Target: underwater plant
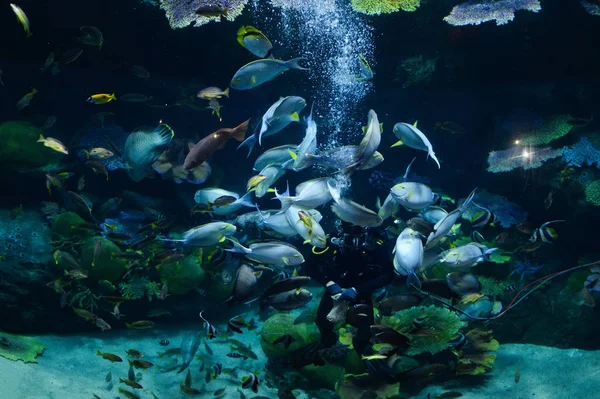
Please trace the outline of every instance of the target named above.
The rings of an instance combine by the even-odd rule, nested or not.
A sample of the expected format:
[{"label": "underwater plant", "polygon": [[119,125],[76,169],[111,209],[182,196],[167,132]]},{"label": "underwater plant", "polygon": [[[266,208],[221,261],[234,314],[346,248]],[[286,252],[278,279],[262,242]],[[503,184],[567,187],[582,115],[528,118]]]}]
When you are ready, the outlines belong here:
[{"label": "underwater plant", "polygon": [[[382,325],[390,327],[410,337],[411,347],[406,351],[406,355],[412,356],[424,353],[436,354],[448,348],[448,343],[462,327],[467,324],[460,320],[457,314],[445,308],[432,305],[427,307],[421,306],[395,312],[391,316],[382,318]],[[427,334],[411,335],[411,330],[414,320],[422,317],[426,317],[418,330],[427,331]]]},{"label": "underwater plant", "polygon": [[101,299],[101,297],[95,294],[87,287],[79,283],[74,290],[67,291],[67,299],[69,295],[71,298],[67,302],[70,307],[76,307],[87,310],[93,313],[98,309],[98,303]]},{"label": "underwater plant", "polygon": [[351,4],[353,9],[358,12],[369,15],[376,15],[397,12],[401,10],[410,12],[415,11],[420,5],[420,0],[352,0]]},{"label": "underwater plant", "polygon": [[127,282],[123,283],[119,286],[123,298],[130,300],[141,299],[145,297],[151,302],[154,297],[159,297],[160,295],[161,286],[157,283],[149,280],[147,277],[134,276],[129,278]]},{"label": "underwater plant", "polygon": [[514,19],[514,13],[519,10],[527,10],[537,13],[542,9],[539,0],[485,0],[478,2],[465,2],[454,7],[449,15],[444,18],[446,22],[454,26],[473,25],[478,25],[484,22],[495,20],[498,26],[506,24]]},{"label": "underwater plant", "polygon": [[3,332],[0,332],[0,356],[1,356],[7,359],[16,361],[20,360],[26,363],[37,363],[36,359],[38,355],[42,354],[45,348],[44,344],[35,338],[11,334]]}]

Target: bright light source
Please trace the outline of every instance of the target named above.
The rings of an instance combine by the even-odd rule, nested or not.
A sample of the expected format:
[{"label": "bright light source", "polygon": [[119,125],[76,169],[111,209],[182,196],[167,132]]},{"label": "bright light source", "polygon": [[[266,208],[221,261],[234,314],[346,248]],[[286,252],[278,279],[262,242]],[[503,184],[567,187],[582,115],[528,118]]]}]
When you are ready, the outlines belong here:
[{"label": "bright light source", "polygon": [[521,144],[520,143],[520,140],[515,140],[514,144],[517,145]]},{"label": "bright light source", "polygon": [[528,158],[531,154],[526,150],[524,150],[522,154],[522,155],[524,158]]}]

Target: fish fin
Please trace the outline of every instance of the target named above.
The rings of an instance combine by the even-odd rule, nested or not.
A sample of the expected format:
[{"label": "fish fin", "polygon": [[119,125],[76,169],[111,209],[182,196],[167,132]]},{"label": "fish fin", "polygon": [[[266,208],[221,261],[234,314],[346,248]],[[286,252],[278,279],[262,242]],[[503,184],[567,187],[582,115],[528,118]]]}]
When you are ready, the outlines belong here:
[{"label": "fish fin", "polygon": [[440,165],[439,161],[436,156],[432,149],[428,152],[428,156],[429,156],[434,160],[438,167],[438,169],[441,169],[441,165]]},{"label": "fish fin", "polygon": [[416,120],[413,125],[413,127],[417,128],[418,120]]},{"label": "fish fin", "polygon": [[487,249],[483,255],[485,260],[488,261],[490,261],[490,256],[495,252],[499,250],[499,248],[490,248],[492,249]]},{"label": "fish fin", "polygon": [[275,190],[275,199],[279,200],[281,204],[281,208],[278,213],[283,213],[293,205],[295,197],[293,197],[289,196],[289,182],[288,184],[285,192],[281,195]]},{"label": "fish fin", "polygon": [[174,136],[174,131],[169,125],[165,124],[161,124],[156,127],[152,133],[155,137],[154,144],[158,146],[165,146],[171,141]]},{"label": "fish fin", "polygon": [[250,119],[249,119],[244,122],[235,128],[233,133],[232,136],[236,141],[240,142],[244,142],[248,126]]},{"label": "fish fin", "polygon": [[97,352],[97,356],[102,356],[102,353],[98,348]]},{"label": "fish fin", "polygon": [[285,66],[289,69],[306,70],[309,68],[305,68],[301,66],[299,62],[301,61],[305,61],[308,59],[304,57],[298,57],[285,62],[284,61]]},{"label": "fish fin", "polygon": [[239,253],[247,254],[252,252],[252,250],[243,246],[236,241],[226,236],[226,240],[230,241],[233,245],[233,247],[229,249],[223,249],[228,252]]},{"label": "fish fin", "polygon": [[39,142],[44,142],[45,140],[42,134],[40,134],[40,136],[38,140],[36,141]]},{"label": "fish fin", "polygon": [[408,274],[407,281],[407,285],[409,288],[413,285],[419,289],[421,289],[422,285],[420,280],[414,271],[415,270],[411,270]]},{"label": "fish fin", "polygon": [[297,158],[297,154],[293,151],[290,149],[288,149],[288,151],[293,160],[296,160]]},{"label": "fish fin", "polygon": [[249,158],[256,144],[257,139],[255,135],[252,135],[247,138],[238,146],[238,150],[246,145],[249,149],[247,157],[248,158]]},{"label": "fish fin", "polygon": [[228,98],[229,98],[230,88],[228,87],[224,92],[223,90],[223,95]]},{"label": "fish fin", "polygon": [[292,121],[299,122],[300,118],[298,113],[296,112],[295,112],[290,115],[290,118]]},{"label": "fish fin", "polygon": [[465,211],[473,199],[475,195],[477,188],[475,188],[470,194],[460,207],[460,211],[461,213]]},{"label": "fish fin", "polygon": [[109,98],[109,100],[117,100],[116,95],[115,97],[115,93],[112,93]]},{"label": "fish fin", "polygon": [[403,145],[404,144],[402,140],[399,140],[390,147],[391,148]]}]

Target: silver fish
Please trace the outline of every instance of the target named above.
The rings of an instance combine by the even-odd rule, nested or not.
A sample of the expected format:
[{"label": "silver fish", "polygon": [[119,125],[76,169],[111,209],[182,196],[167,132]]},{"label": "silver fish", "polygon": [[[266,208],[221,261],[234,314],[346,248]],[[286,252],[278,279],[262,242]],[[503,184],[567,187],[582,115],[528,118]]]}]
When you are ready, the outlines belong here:
[{"label": "silver fish", "polygon": [[263,59],[254,61],[247,64],[240,68],[235,74],[230,84],[230,87],[237,90],[246,90],[251,89],[272,80],[283,73],[291,69],[304,70],[308,70],[300,65],[300,61],[306,60],[307,58],[299,57],[286,61],[271,59]]},{"label": "silver fish", "polygon": [[195,355],[200,345],[201,341],[200,335],[195,334],[191,334],[193,335],[188,335],[183,338],[180,348],[183,361],[182,365],[178,373],[182,372],[189,366]]}]

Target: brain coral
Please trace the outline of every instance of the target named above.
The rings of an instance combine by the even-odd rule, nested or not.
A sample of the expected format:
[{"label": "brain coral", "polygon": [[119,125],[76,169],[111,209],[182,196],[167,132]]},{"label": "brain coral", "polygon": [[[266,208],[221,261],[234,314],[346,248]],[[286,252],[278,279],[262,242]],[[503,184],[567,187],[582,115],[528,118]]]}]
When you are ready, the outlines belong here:
[{"label": "brain coral", "polygon": [[411,12],[416,10],[420,4],[420,0],[352,0],[352,7],[355,11],[370,15],[376,15],[396,12],[402,10]]}]

